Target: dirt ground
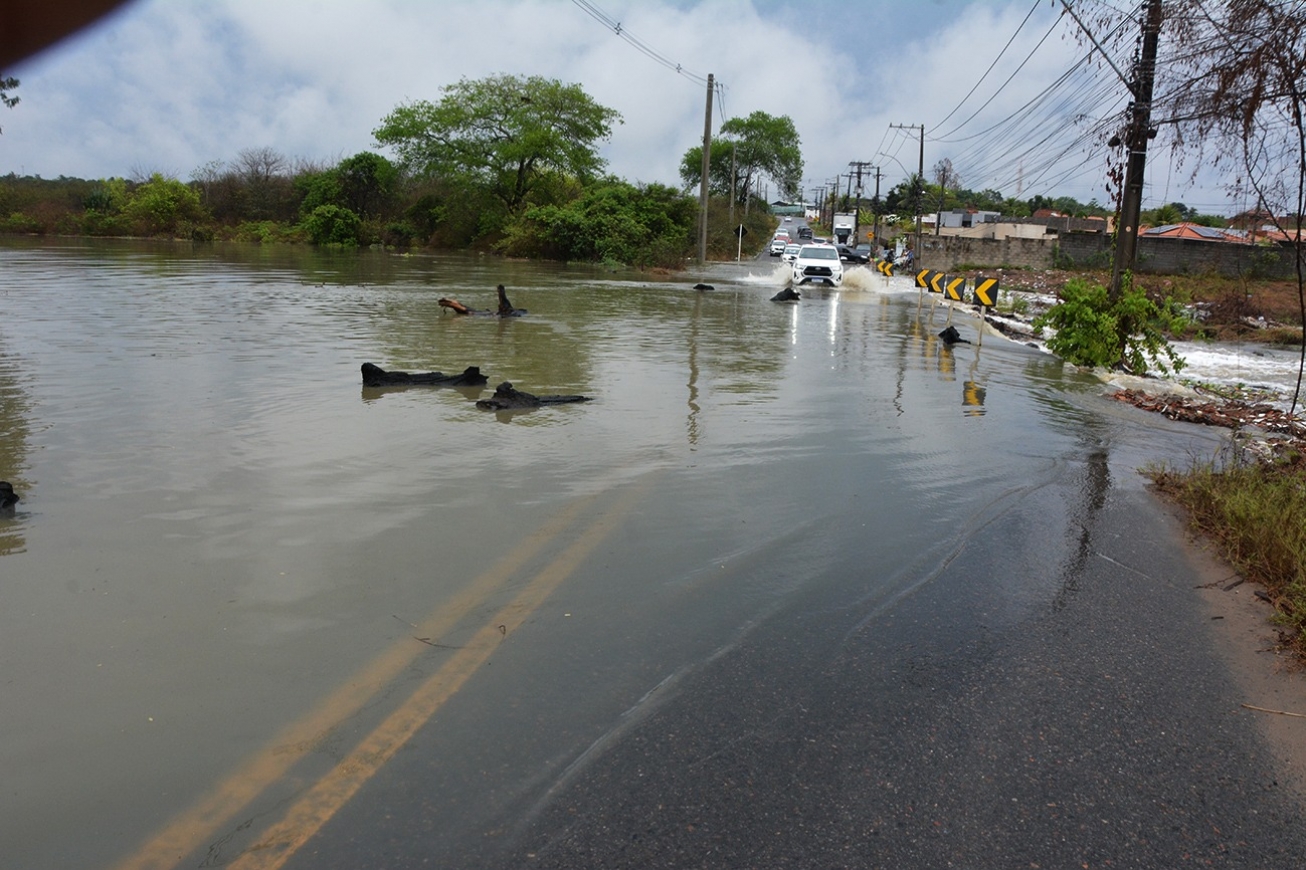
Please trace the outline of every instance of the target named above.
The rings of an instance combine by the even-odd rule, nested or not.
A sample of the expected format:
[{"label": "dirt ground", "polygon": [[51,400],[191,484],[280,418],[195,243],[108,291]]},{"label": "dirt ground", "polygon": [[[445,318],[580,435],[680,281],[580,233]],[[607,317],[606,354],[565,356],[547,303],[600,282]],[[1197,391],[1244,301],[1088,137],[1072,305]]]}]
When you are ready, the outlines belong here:
[{"label": "dirt ground", "polygon": [[[1138,275],[1135,280],[1155,298],[1174,299],[1183,304],[1196,306],[1201,313],[1201,331],[1209,338],[1217,340],[1262,340],[1268,343],[1299,344],[1301,340],[1302,312],[1303,303],[1295,282],[1227,278],[1216,276],[1182,276]],[[1080,277],[1104,284],[1111,279],[1108,272],[1093,272],[1000,270],[1000,283],[1004,289],[1053,294],[1070,279]]]}]

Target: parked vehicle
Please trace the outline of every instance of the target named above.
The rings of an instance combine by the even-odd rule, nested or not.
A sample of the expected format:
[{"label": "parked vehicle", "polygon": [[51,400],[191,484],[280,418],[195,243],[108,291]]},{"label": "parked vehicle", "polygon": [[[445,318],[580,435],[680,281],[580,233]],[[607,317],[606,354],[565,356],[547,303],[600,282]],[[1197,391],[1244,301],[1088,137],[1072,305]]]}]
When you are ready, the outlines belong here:
[{"label": "parked vehicle", "polygon": [[826,244],[806,244],[801,247],[793,263],[793,284],[798,285],[810,282],[822,282],[835,287],[840,286],[843,280],[844,272],[838,251],[834,246]]},{"label": "parked vehicle", "polygon": [[836,213],[833,218],[832,228],[836,241],[840,244],[848,244],[852,238],[855,232],[856,220],[856,215],[852,213]]}]

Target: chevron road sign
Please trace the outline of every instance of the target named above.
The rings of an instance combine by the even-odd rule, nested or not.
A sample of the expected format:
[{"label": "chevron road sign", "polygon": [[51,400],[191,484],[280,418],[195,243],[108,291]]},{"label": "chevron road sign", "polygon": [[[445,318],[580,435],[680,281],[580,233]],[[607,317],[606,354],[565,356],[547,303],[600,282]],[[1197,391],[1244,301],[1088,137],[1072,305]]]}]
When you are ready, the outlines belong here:
[{"label": "chevron road sign", "polygon": [[997,278],[983,278],[976,281],[974,288],[975,303],[988,307],[993,307],[995,306],[999,288],[999,282]]}]

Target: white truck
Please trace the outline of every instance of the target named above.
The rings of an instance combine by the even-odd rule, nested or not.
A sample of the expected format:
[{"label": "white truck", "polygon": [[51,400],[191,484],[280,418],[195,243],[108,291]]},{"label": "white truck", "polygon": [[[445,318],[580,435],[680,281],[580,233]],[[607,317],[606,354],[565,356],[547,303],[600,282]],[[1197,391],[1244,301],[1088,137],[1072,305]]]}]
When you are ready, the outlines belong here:
[{"label": "white truck", "polygon": [[852,239],[855,233],[856,215],[852,213],[836,213],[833,217],[832,230],[836,240],[840,244],[853,244]]}]

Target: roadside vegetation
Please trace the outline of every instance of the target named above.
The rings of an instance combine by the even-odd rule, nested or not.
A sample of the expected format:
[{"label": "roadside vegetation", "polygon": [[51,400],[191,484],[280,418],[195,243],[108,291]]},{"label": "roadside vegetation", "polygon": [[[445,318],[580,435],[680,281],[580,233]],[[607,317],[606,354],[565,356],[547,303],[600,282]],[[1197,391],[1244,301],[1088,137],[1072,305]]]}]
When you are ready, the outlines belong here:
[{"label": "roadside vegetation", "polygon": [[[481,250],[512,256],[679,269],[697,252],[699,208],[696,194],[657,183],[632,183],[605,173],[599,149],[621,117],[613,110],[594,102],[580,87],[542,78],[500,75],[448,85],[437,102],[420,100],[398,105],[373,132],[376,144],[394,157],[368,150],[330,163],[293,159],[268,148],[247,148],[230,160],[216,160],[194,169],[187,182],[163,173],[135,170],[130,178],[88,179],[0,176],[0,232],[42,235],[161,238],[208,241]],[[766,204],[739,187],[738,219],[745,224],[744,251],[754,254],[775,226]],[[713,256],[735,256],[728,201],[713,204],[709,229]],[[736,124],[740,145],[748,147],[756,129],[770,136],[775,119],[761,115]]]},{"label": "roadside vegetation", "polygon": [[1306,452],[1306,445],[1297,445],[1268,460],[1229,459],[1195,464],[1191,468],[1152,467],[1145,472],[1159,490],[1187,509],[1192,527],[1215,542],[1224,558],[1246,579],[1263,585],[1267,599],[1274,605],[1284,640],[1301,658],[1306,659]]}]

